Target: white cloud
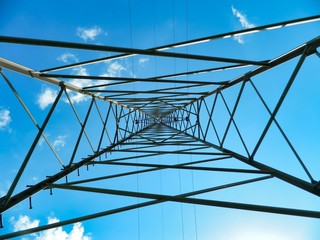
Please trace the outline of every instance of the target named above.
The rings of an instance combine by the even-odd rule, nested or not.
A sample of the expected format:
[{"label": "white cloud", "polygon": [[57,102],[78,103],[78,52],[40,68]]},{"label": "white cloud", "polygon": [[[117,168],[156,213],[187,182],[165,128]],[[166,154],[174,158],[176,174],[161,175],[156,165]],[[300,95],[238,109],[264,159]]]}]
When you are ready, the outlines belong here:
[{"label": "white cloud", "polygon": [[3,109],[5,108],[1,109],[0,107],[0,130],[5,130],[8,126],[12,120],[10,115],[10,111],[7,109]]},{"label": "white cloud", "polygon": [[[34,240],[90,240],[92,239],[90,235],[91,234],[84,234],[84,228],[80,222],[74,224],[72,229],[70,233],[68,233],[61,227],[54,228],[38,233],[31,234],[34,238]],[[14,231],[18,231],[36,227],[38,227],[40,222],[39,220],[33,220],[33,221],[27,216],[19,216],[19,218],[16,222],[13,216],[10,220],[13,225],[14,229]],[[48,224],[59,222],[59,221],[60,220],[55,217],[49,217],[48,220]]]},{"label": "white cloud", "polygon": [[88,76],[89,74],[86,68],[81,66],[77,67],[73,69],[72,68],[73,74],[77,75]]},{"label": "white cloud", "polygon": [[41,137],[38,142],[38,145],[41,146],[42,146],[45,141],[46,140],[42,137]]},{"label": "white cloud", "polygon": [[138,64],[141,65],[143,65],[149,61],[149,58],[139,58]]},{"label": "white cloud", "polygon": [[60,135],[54,140],[53,144],[53,148],[57,151],[60,151],[62,147],[63,148],[65,146],[66,142],[67,135]]},{"label": "white cloud", "polygon": [[240,44],[244,44],[246,42],[244,41],[242,36],[235,36],[232,38]]},{"label": "white cloud", "polygon": [[[100,76],[113,77],[117,77],[121,76],[121,73],[126,70],[126,69],[123,65],[116,61],[117,62],[108,62],[107,65],[106,71],[101,74],[100,75]],[[77,78],[70,80],[69,83],[80,88],[86,87],[89,86],[106,84],[109,82],[106,80],[98,80],[82,79],[78,79]],[[79,103],[85,101],[86,101],[90,98],[88,96],[81,93],[76,92],[68,91],[69,96],[72,103]],[[76,68],[72,69],[74,75],[84,76],[88,76],[90,75],[87,69],[88,68],[82,67],[81,66]],[[105,87],[101,87],[98,89],[105,89]]]},{"label": "white cloud", "polygon": [[[72,103],[79,103],[85,101],[86,101],[90,98],[89,97],[85,95],[78,92],[69,91],[68,89],[68,92],[70,99]],[[73,79],[69,81],[69,83],[80,88],[82,88],[91,85],[91,80],[81,79]],[[79,66],[81,67],[79,67],[72,69],[73,74],[75,75],[88,76],[89,74],[86,68]],[[68,100],[65,101],[68,102]]]},{"label": "white cloud", "polygon": [[240,44],[244,44],[245,43],[242,36],[234,36],[234,40],[235,40]]},{"label": "white cloud", "polygon": [[[42,135],[38,142],[38,145],[41,146],[46,142],[44,137]],[[47,134],[43,133],[47,139],[49,139],[47,138],[51,135],[49,133],[45,133]]]},{"label": "white cloud", "polygon": [[105,73],[104,73],[100,76],[117,77],[118,77],[122,74],[120,73],[126,70],[126,69],[123,65],[116,61],[117,62],[110,62],[112,63],[109,62]]},{"label": "white cloud", "polygon": [[[246,16],[238,10],[232,6],[231,8],[232,10],[233,15],[238,18],[240,23],[243,28],[254,28],[255,26],[254,24],[249,22]],[[235,36],[234,38],[238,43],[243,44],[245,43],[242,36]]]},{"label": "white cloud", "polygon": [[41,110],[43,110],[48,106],[54,102],[58,94],[56,90],[49,88],[47,88],[42,91],[42,92],[38,97],[37,103],[39,106]]},{"label": "white cloud", "polygon": [[[33,240],[90,240],[92,239],[90,235],[91,234],[88,234],[84,235],[84,228],[80,222],[74,224],[72,229],[70,233],[69,234],[60,227],[55,228],[44,231],[37,235],[35,239]],[[48,220],[48,224],[59,222],[59,219],[58,219],[54,217],[49,217]]]},{"label": "white cloud", "polygon": [[69,240],[88,240],[92,239],[90,235],[91,234],[84,235],[84,228],[80,222],[73,224],[73,228],[69,235]]},{"label": "white cloud", "polygon": [[246,15],[245,15],[237,10],[237,9],[232,6],[231,9],[232,7],[232,13],[238,18],[240,23],[243,28],[251,28],[255,27],[255,25],[249,22],[247,19]]},{"label": "white cloud", "polygon": [[19,231],[27,229],[32,228],[38,227],[40,222],[39,220],[34,220],[32,221],[28,216],[24,216],[20,215],[18,220],[16,221],[14,217],[12,217],[10,218],[10,222],[11,222],[14,228],[14,231]]},{"label": "white cloud", "polygon": [[[52,144],[52,146],[56,151],[60,151],[62,147],[63,148],[65,146],[66,142],[67,135],[58,135],[55,139]],[[45,139],[42,137],[41,137],[38,143],[39,146],[41,146],[45,143]],[[46,134],[47,139],[50,135],[51,134]]]},{"label": "white cloud", "polygon": [[[62,227],[57,227],[59,228],[53,228],[42,232],[38,235],[36,236],[35,240],[48,240],[46,239],[55,240],[59,240],[68,239],[68,235],[64,230],[63,232]],[[60,221],[57,218],[53,217],[49,217],[48,220],[48,224],[52,224]]]},{"label": "white cloud", "polygon": [[88,100],[89,98],[89,97],[80,93],[76,92],[70,92],[69,94],[71,102],[74,103],[80,103]]},{"label": "white cloud", "polygon": [[65,53],[61,55],[56,59],[65,63],[71,63],[80,61],[78,59],[74,54],[70,53]]},{"label": "white cloud", "polygon": [[100,27],[96,26],[91,27],[93,28],[86,28],[78,27],[77,30],[77,35],[82,39],[85,41],[90,40],[94,41],[97,36],[103,33],[103,31]]},{"label": "white cloud", "polygon": [[[105,77],[120,77],[122,72],[126,70],[126,69],[123,65],[116,61],[117,62],[109,62],[108,61],[106,70],[104,73],[100,74],[100,76]],[[94,82],[94,84],[99,85],[107,84],[110,82],[107,80],[103,80],[105,81],[98,81]],[[105,87],[99,87],[100,90],[105,89]]]}]

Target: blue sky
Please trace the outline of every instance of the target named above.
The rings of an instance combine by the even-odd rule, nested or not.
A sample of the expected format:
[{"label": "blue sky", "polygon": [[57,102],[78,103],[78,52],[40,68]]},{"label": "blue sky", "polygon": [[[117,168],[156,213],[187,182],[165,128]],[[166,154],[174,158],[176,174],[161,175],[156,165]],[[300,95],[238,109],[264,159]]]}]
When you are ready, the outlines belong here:
[{"label": "blue sky", "polygon": [[[252,1],[168,0],[160,1],[132,0],[79,2],[79,1],[0,0],[0,35],[145,49],[228,32],[317,15],[320,9],[320,1],[312,0],[272,1]],[[305,218],[166,202],[151,206],[66,226],[15,239],[83,239],[136,239],[263,240],[311,240],[320,238],[319,220]],[[319,58],[311,56],[304,65],[278,115],[278,120],[305,161],[312,174],[319,180],[319,126],[320,114],[317,104],[319,100]],[[4,229],[0,229],[0,235],[58,221],[145,201],[141,199],[96,194],[86,195],[75,191],[71,192],[56,189],[52,198],[47,191],[39,192],[33,199],[33,209],[29,210],[28,202],[24,201],[3,214]],[[320,27],[320,21],[230,38],[222,39],[169,51],[261,61],[275,58],[318,36]],[[5,195],[37,132],[36,128],[2,78],[0,82],[0,170],[0,197]],[[230,174],[192,171],[180,171],[172,169],[95,183],[96,187],[168,194],[172,195],[226,183],[230,180],[239,181],[248,177]],[[167,60],[150,56],[136,56],[98,64],[78,67],[60,71],[65,74],[145,78],[172,73],[219,67],[219,63],[175,59]],[[275,178],[243,187],[229,189],[198,195],[203,198],[314,210],[319,210],[320,202],[317,198]],[[109,52],[100,52],[0,43],[0,57],[37,70],[109,56]],[[44,132],[64,163],[69,161],[80,127],[64,95]],[[5,70],[5,74],[15,87],[26,105],[38,123],[42,123],[59,90],[56,86]],[[293,157],[277,128],[273,125],[257,154],[260,161],[305,179],[305,175]],[[250,150],[252,150],[268,115],[256,98],[252,88],[248,87],[244,93],[245,101],[241,102],[236,118]],[[59,171],[61,166],[42,138],[41,139],[14,193],[25,189],[26,184],[34,184]],[[298,60],[294,59],[253,79],[270,108],[274,108],[283,88]],[[122,172],[130,169],[125,167],[90,166],[89,172],[84,168],[80,169],[81,177],[74,173],[68,177],[72,180]],[[250,66],[245,68],[191,76],[189,80],[230,80],[254,68]],[[69,92],[80,119],[84,118],[90,102],[88,98],[76,92]],[[86,129],[94,145],[97,144],[101,122],[97,123],[98,113],[95,109]],[[153,161],[160,163],[200,160],[200,156],[182,155],[169,158],[164,154]],[[226,147],[243,153],[233,128],[226,139]],[[225,126],[226,109],[220,108],[214,119],[221,134]],[[123,87],[127,90],[146,90],[156,88],[158,83],[138,83]],[[90,145],[84,139],[76,156],[77,161],[91,153]],[[216,162],[214,166],[248,168],[243,164],[232,161]],[[240,85],[224,93],[230,103],[234,102]],[[87,87],[88,81],[75,79],[67,81],[79,87]],[[114,135],[114,122],[111,118],[108,128],[110,135]],[[103,114],[107,114],[107,108],[103,102],[97,102]],[[117,152],[107,158],[122,158],[125,153]],[[214,142],[215,138],[212,132],[207,140]],[[174,151],[184,147],[176,146],[168,149]],[[208,104],[212,104],[214,97],[208,97]],[[207,162],[200,166],[212,166]],[[106,137],[104,144],[109,144]]]}]

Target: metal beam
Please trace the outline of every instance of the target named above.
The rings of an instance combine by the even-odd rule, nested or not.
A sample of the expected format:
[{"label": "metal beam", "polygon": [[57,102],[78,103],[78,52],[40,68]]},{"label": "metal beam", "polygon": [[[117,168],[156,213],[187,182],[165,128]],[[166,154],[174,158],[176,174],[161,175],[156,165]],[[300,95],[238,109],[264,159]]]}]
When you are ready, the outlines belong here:
[{"label": "metal beam", "polygon": [[171,169],[178,169],[191,170],[208,171],[223,172],[242,173],[263,174],[267,174],[270,172],[266,172],[259,170],[244,169],[228,168],[207,167],[190,166],[176,165],[159,164],[139,163],[118,162],[109,161],[107,162],[94,162],[94,164],[103,164],[114,165],[125,166],[146,167],[153,167]]},{"label": "metal beam", "polygon": [[0,36],[0,42],[30,45],[63,48],[77,49],[98,51],[123,53],[136,54],[164,57],[188,59],[207,61],[221,62],[232,63],[245,64],[249,64],[261,66],[268,66],[268,63],[265,61],[254,61],[228,58],[207,56],[201,55],[188,54],[168,52],[163,52],[151,50],[147,50],[131,48],[120,47],[108,46],[89,44],[78,43],[72,42],[68,42],[49,40],[38,39],[28,38],[12,37],[8,36]]},{"label": "metal beam", "polygon": [[[213,188],[196,191],[190,193],[184,194],[180,194],[183,196],[174,196],[159,194],[146,193],[127,191],[109,189],[105,189],[88,187],[74,186],[52,184],[47,187],[56,188],[89,192],[117,195],[123,196],[143,198],[154,199],[162,201],[169,201],[183,203],[195,204],[200,205],[220,207],[227,208],[244,210],[261,212],[279,214],[295,216],[315,218],[320,218],[320,212],[318,211],[304,210],[288,208],[259,205],[242,203],[221,201],[205,199],[195,198],[189,198],[183,195],[193,196],[205,192],[211,192]],[[272,178],[272,176],[267,176],[258,180],[259,181],[264,180]],[[253,182],[249,180],[245,182],[245,184]],[[244,181],[242,181],[240,185],[244,184]],[[235,185],[231,186],[234,187]]]},{"label": "metal beam", "polygon": [[[161,51],[173,48],[177,48],[182,47],[208,42],[213,40],[222,39],[239,36],[258,32],[268,30],[272,30],[284,27],[288,27],[293,26],[298,24],[302,24],[310,22],[319,21],[320,19],[320,15],[316,15],[310,17],[280,22],[278,23],[270,24],[257,27],[239,30],[210,36],[181,42],[165,45],[148,49],[155,51]],[[135,56],[132,54],[118,54],[118,55],[107,57],[76,63],[48,69],[41,71],[44,72],[62,70],[79,66],[114,60],[123,58],[128,57]]]},{"label": "metal beam", "polygon": [[[44,77],[62,78],[67,79],[72,79],[76,78],[77,79],[98,80],[105,81],[103,80],[118,81],[123,81],[128,83],[141,82],[152,82],[163,83],[184,84],[190,84],[209,85],[221,85],[227,83],[226,81],[219,82],[211,81],[201,81],[187,80],[165,79],[161,79],[161,77],[145,78],[136,78],[118,77],[96,76],[90,76],[63,74],[52,74],[40,73],[39,76]],[[82,89],[88,89],[96,87],[107,87],[111,84],[102,84],[98,85],[85,87]]]},{"label": "metal beam", "polygon": [[[159,167],[156,167],[140,170],[125,172],[117,174],[110,175],[99,177],[81,180],[70,182],[68,182],[69,185],[86,183],[98,181],[115,178],[132,175],[138,174],[155,171],[167,169],[163,166]],[[206,163],[216,161],[225,160],[231,158],[228,156],[222,156],[224,157],[220,157],[202,160],[194,161],[185,163],[181,163],[171,166],[185,166],[197,164]],[[115,160],[105,161],[105,163],[119,161],[119,159],[113,159]],[[93,161],[88,164],[99,164],[102,162]],[[140,155],[135,158],[140,158]]]},{"label": "metal beam", "polygon": [[[67,220],[54,223],[42,226],[29,229],[16,232],[3,235],[0,236],[0,239],[8,239],[33,233],[46,230],[71,224],[88,220],[123,212],[139,208],[149,206],[167,201],[164,199],[157,199],[155,200],[149,201],[128,206],[122,207],[116,209],[108,210],[97,213],[84,216]],[[184,198],[198,194],[215,191],[227,188],[241,185],[259,181],[265,180],[272,177],[267,176],[265,177],[257,178],[223,185],[206,189],[201,190],[175,196],[176,197]]]}]

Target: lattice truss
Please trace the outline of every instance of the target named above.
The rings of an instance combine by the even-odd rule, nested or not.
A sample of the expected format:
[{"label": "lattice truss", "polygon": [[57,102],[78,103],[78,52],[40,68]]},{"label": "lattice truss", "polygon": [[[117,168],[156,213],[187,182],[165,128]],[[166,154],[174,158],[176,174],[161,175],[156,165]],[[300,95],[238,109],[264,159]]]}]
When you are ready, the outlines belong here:
[{"label": "lattice truss", "polygon": [[[19,166],[13,177],[8,192],[0,199],[1,225],[4,229],[3,218],[10,218],[9,210],[19,207],[24,209],[33,208],[46,214],[54,209],[55,197],[74,198],[72,206],[60,201],[59,206],[70,210],[83,206],[82,215],[76,215],[72,218],[22,231],[3,234],[0,238],[7,239],[78,222],[136,209],[148,208],[152,205],[161,205],[169,202],[244,210],[316,218],[320,217],[319,209],[291,207],[289,198],[286,205],[277,205],[277,200],[271,201],[265,195],[261,201],[255,202],[250,196],[277,191],[277,184],[291,187],[316,197],[320,196],[319,175],[319,155],[315,146],[310,143],[308,134],[316,134],[317,130],[303,134],[303,126],[318,123],[315,116],[305,116],[303,112],[312,102],[308,102],[308,96],[299,96],[301,88],[318,88],[319,56],[320,37],[315,38],[300,46],[271,60],[254,61],[179,52],[179,48],[251,33],[318,20],[317,16],[309,18],[262,26],[144,50],[138,49],[0,36],[1,43],[31,45],[35,48],[49,47],[106,52],[111,54],[105,57],[43,70],[37,70],[0,58],[2,80],[1,91],[11,91],[16,110],[20,112],[21,123],[29,127],[33,125],[34,133],[25,137],[16,147],[25,149],[25,156],[19,159]],[[216,63],[216,67],[194,69],[146,78],[140,77],[118,77],[70,74],[73,68],[89,66],[118,59],[131,59],[137,56],[151,56],[157,61],[172,61],[176,64],[187,60],[190,67],[193,63]],[[48,112],[34,115],[25,100],[27,89],[22,88],[21,81],[33,88],[40,88],[44,83],[56,90],[57,94]],[[47,132],[62,132],[67,130],[76,134],[71,151],[57,151]],[[25,172],[36,171],[43,178],[32,184],[24,177]],[[90,84],[83,88],[70,83],[68,79],[80,79]],[[219,192],[233,190],[237,193],[226,199],[219,199]],[[81,96],[88,100],[80,106],[73,102],[72,96]],[[14,157],[14,153],[7,153],[5,140],[2,150],[7,162]],[[314,79],[304,79],[304,73],[314,71]],[[40,194],[47,197],[46,204],[37,200]],[[41,155],[45,146],[52,154]],[[94,203],[99,199],[105,199],[105,205]],[[257,184],[261,184],[261,191],[252,190]],[[67,114],[73,113],[73,119],[63,118]],[[168,186],[177,186],[175,191]],[[155,216],[161,215],[158,211]]]}]

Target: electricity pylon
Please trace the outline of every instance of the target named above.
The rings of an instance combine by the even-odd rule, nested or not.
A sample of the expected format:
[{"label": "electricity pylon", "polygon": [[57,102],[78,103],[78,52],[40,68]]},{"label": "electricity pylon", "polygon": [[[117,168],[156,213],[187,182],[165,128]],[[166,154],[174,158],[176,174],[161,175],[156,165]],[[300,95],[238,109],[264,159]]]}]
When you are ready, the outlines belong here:
[{"label": "electricity pylon", "polygon": [[[304,161],[277,117],[297,77],[310,58],[319,58],[320,37],[315,38],[282,55],[271,60],[258,61],[180,53],[164,51],[168,49],[183,47],[210,41],[319,20],[319,16],[301,19],[242,30],[144,50],[138,49],[24,38],[1,36],[0,41],[7,44],[17,44],[118,53],[111,56],[38,71],[14,62],[1,58],[0,62],[2,79],[6,86],[6,91],[10,91],[32,122],[37,132],[13,179],[7,194],[0,198],[0,226],[3,227],[2,219],[8,210],[27,200],[31,209],[33,196],[43,190],[50,191],[62,189],[67,192],[80,191],[86,194],[94,193],[138,198],[147,200],[138,203],[63,220],[58,222],[0,236],[1,239],[7,239],[65,225],[166,202],[174,202],[307,217],[320,218],[319,211],[218,200],[196,197],[202,194],[268,180],[276,178],[312,195],[320,196],[320,185],[316,175]],[[208,172],[241,175],[242,179],[222,184],[172,195],[161,192],[156,193],[105,188],[98,184],[109,180],[163,171],[172,169],[183,171]],[[55,72],[117,59],[134,57],[138,55],[143,55],[169,59],[184,59],[228,64],[213,68],[202,69],[146,78],[138,78],[84,75],[75,75]],[[58,90],[48,112],[42,123],[38,124],[16,86],[16,82],[8,75],[12,72],[31,81],[42,81],[49,85],[55,86]],[[68,157],[61,157],[46,133],[46,128],[62,102],[67,102],[78,126],[77,138]],[[22,183],[24,174],[33,157],[41,138],[45,141],[60,166],[35,184]],[[293,157],[289,160],[298,166],[298,172],[292,172],[290,166],[283,168],[263,160],[259,154],[265,139],[275,131],[278,133]],[[262,75],[290,62],[291,70],[276,101],[271,105],[256,85]],[[250,70],[231,80],[215,81],[210,80],[202,81],[190,79],[196,74],[211,73],[222,70],[226,71],[255,66]],[[73,172],[80,174],[80,169],[87,168],[92,165],[99,167],[107,166],[121,169],[122,172],[101,174],[97,176],[86,175],[79,179],[70,181],[69,177]],[[79,94],[87,99],[88,107],[82,118],[71,98],[71,94]],[[192,160],[179,162],[159,161],[158,156],[170,155],[193,156]],[[67,79],[79,79],[95,83],[89,86],[81,87],[68,83]],[[215,163],[223,163],[231,161],[242,163],[241,167],[227,167],[215,166]],[[141,83],[155,88],[149,89],[131,89],[122,86],[130,86]],[[90,154],[79,158],[84,142]],[[259,121],[262,114],[264,118],[259,126],[250,126]],[[253,130],[255,141],[249,140]],[[24,191],[18,184],[28,185]],[[253,112],[250,117],[246,116],[246,112]],[[61,124],[66,120],[60,118]]]}]

